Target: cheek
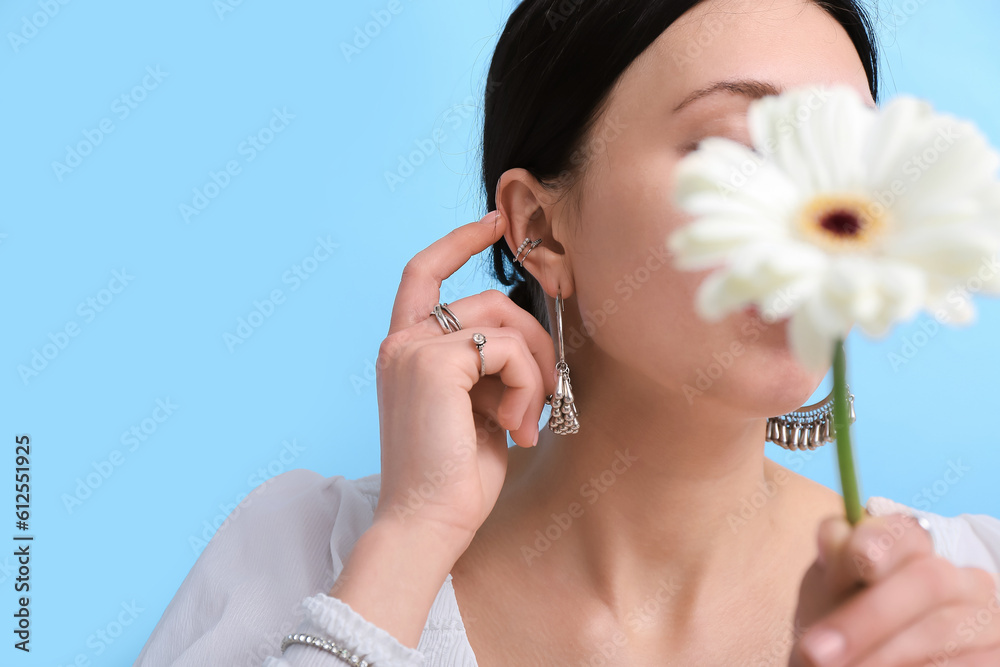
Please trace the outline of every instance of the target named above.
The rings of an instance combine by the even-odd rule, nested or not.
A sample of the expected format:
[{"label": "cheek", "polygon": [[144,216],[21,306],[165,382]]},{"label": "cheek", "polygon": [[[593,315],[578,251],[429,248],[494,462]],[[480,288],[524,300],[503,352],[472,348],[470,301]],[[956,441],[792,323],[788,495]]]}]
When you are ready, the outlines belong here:
[{"label": "cheek", "polygon": [[706,272],[676,271],[667,244],[668,235],[689,220],[674,207],[672,200],[673,187],[670,181],[677,158],[665,150],[630,153],[623,163],[623,155],[614,154],[606,168],[594,170],[581,205],[582,217],[570,247],[576,293],[584,321],[602,322],[593,335],[595,342],[609,351],[616,345],[647,345],[655,341],[672,344],[686,337],[703,338],[711,326],[696,317],[694,309],[695,294]]}]

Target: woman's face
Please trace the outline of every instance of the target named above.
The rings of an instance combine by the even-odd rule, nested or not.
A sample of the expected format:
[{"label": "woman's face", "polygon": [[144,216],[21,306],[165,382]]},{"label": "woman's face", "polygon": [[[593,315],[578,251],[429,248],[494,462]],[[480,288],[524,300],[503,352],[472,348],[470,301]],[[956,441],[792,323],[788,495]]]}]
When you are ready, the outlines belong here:
[{"label": "woman's face", "polygon": [[[664,244],[669,233],[689,220],[672,203],[672,179],[676,163],[702,139],[713,134],[750,144],[746,115],[751,98],[805,84],[842,83],[852,86],[873,106],[864,67],[849,35],[833,17],[809,0],[705,0],[668,28],[623,74],[584,149],[588,160],[584,179],[579,185],[579,211],[554,222],[553,235],[565,248],[582,317],[593,322],[592,341],[605,354],[696,402],[717,399],[753,414],[767,416],[799,407],[817,387],[823,375],[804,371],[787,347],[785,319],[767,321],[752,312],[743,312],[716,323],[703,322],[694,312],[694,292],[706,273],[675,271]],[[721,82],[739,81],[691,100],[691,95]]]}]

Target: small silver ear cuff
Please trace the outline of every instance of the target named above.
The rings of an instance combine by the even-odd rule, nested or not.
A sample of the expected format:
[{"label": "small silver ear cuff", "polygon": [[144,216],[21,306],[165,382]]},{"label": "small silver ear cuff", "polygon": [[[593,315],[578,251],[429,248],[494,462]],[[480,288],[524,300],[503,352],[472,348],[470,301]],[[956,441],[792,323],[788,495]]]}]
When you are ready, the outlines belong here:
[{"label": "small silver ear cuff", "polygon": [[[541,243],[542,239],[540,238],[532,242],[530,238],[526,238],[521,244],[516,252],[514,261],[518,263],[523,267],[523,262],[527,257],[531,250]],[[530,245],[525,252],[523,258],[517,259],[528,244]]]}]

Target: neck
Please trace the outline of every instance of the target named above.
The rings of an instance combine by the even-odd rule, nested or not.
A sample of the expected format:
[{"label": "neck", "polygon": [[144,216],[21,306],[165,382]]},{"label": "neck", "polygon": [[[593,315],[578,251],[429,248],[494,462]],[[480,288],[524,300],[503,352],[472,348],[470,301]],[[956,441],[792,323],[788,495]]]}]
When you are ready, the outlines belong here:
[{"label": "neck", "polygon": [[640,374],[626,371],[588,346],[586,364],[569,362],[582,426],[577,434],[562,437],[543,427],[536,449],[512,449],[511,486],[505,489],[498,521],[505,523],[504,532],[521,550],[521,564],[553,574],[569,570],[580,574],[573,586],[586,588],[620,618],[650,600],[651,592],[669,588],[674,612],[685,617],[703,593],[740,590],[756,571],[768,569],[773,557],[782,502],[781,487],[787,473],[764,456],[765,419],[740,413],[707,395],[691,404],[682,393],[669,391]]}]

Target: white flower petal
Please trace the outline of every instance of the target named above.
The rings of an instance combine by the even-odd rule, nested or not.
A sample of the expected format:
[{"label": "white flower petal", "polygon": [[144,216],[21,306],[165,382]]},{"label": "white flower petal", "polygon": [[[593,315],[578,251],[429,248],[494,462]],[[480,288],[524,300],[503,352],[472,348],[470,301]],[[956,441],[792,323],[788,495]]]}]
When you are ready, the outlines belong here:
[{"label": "white flower petal", "polygon": [[867,167],[867,182],[877,188],[884,188],[890,192],[893,181],[900,180],[906,185],[907,175],[902,172],[907,161],[911,160],[919,146],[915,140],[913,127],[928,123],[932,112],[932,106],[924,101],[906,95],[898,97],[885,106],[875,123],[870,127],[866,137],[866,145],[862,152],[863,159]]},{"label": "white flower petal", "polygon": [[822,191],[857,188],[865,171],[860,157],[866,132],[857,130],[874,124],[875,118],[854,92],[844,86],[815,86],[791,90],[782,95],[763,98],[751,105],[748,116],[751,135],[755,145],[773,152],[773,159],[780,169],[791,176],[807,196]]},{"label": "white flower petal", "polygon": [[704,214],[704,195],[709,195],[717,200],[716,207],[723,208],[727,204],[760,209],[763,217],[769,217],[766,212],[771,212],[777,217],[785,216],[800,202],[801,196],[791,179],[775,165],[742,144],[720,137],[708,137],[701,142],[699,148],[681,160],[676,167],[674,197],[679,207],[696,215]]},{"label": "white flower petal", "polygon": [[976,320],[976,312],[972,299],[972,293],[949,284],[932,286],[929,290],[925,303],[925,307],[935,318],[943,323],[956,326],[968,326]]},{"label": "white flower petal", "polygon": [[[752,303],[778,317],[789,317],[790,344],[800,359],[815,369],[829,364],[834,341],[845,337],[856,323],[868,336],[883,336],[894,323],[910,320],[922,309],[929,309],[941,322],[960,323],[973,320],[972,294],[1000,294],[1000,155],[973,124],[934,111],[928,103],[903,95],[878,111],[869,108],[854,90],[844,86],[799,88],[752,102],[747,119],[756,151],[724,138],[711,137],[677,165],[675,198],[677,206],[695,219],[667,239],[680,269],[716,269],[704,281],[696,297],[696,311],[703,317],[717,320]],[[848,208],[866,207],[875,225],[851,238],[835,238],[809,217],[841,202]]]},{"label": "white flower petal", "polygon": [[668,239],[668,248],[679,257],[675,263],[680,269],[695,270],[715,266],[749,243],[780,240],[757,221],[733,217],[731,218],[705,218],[696,223],[676,230]]}]

